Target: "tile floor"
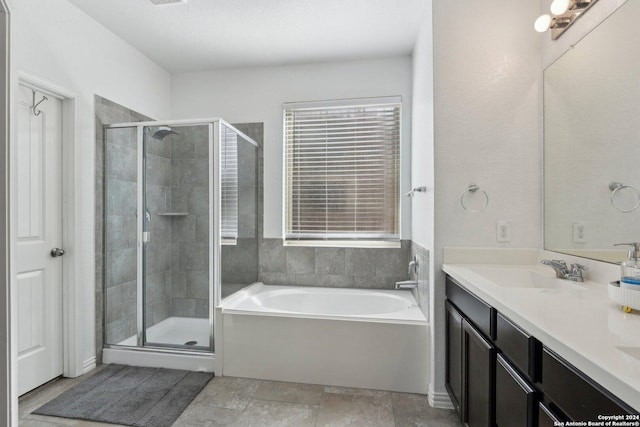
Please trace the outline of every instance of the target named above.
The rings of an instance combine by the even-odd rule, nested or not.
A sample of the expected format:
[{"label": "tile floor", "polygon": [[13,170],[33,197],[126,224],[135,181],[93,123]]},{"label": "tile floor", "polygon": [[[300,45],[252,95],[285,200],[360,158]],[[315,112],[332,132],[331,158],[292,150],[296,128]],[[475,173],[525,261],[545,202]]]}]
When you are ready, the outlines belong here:
[{"label": "tile floor", "polygon": [[[173,427],[258,426],[296,427],[313,426],[369,426],[392,427],[410,426],[451,427],[460,425],[453,411],[430,408],[425,396],[420,395],[371,390],[258,380],[229,377],[215,377],[199,394],[175,423]],[[33,415],[32,411],[97,371],[75,379],[58,379],[22,397],[19,403],[19,427],[70,426],[85,427],[114,425],[61,418]]]}]

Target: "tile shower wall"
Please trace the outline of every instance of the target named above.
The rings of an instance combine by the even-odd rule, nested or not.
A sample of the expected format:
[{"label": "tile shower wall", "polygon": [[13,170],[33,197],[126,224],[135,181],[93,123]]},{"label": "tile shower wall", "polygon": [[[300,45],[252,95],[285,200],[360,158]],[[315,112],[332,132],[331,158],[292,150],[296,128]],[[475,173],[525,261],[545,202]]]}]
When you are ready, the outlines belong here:
[{"label": "tile shower wall", "polygon": [[185,212],[187,215],[169,217],[171,232],[170,254],[171,284],[171,316],[208,318],[209,312],[208,304],[209,292],[209,248],[208,244],[209,222],[209,167],[208,126],[190,126],[176,128],[180,135],[171,135],[170,186],[170,212]]},{"label": "tile shower wall", "polygon": [[[103,332],[108,324],[107,342],[116,342],[135,334],[136,275],[135,254],[136,233],[135,216],[135,188],[136,146],[135,131],[124,129],[117,130],[112,136],[113,143],[106,151],[102,124],[144,121],[150,119],[99,96],[95,96],[96,143],[95,156],[96,166],[95,186],[95,236],[96,252],[95,291],[96,295],[95,320],[96,353],[97,363],[101,363],[103,340]],[[105,196],[105,183],[114,191]],[[112,230],[105,240],[103,232],[105,225],[108,230]],[[105,311],[105,296],[107,302]]]},{"label": "tile shower wall", "polygon": [[170,317],[171,313],[172,260],[171,256],[172,228],[171,218],[159,215],[169,210],[167,201],[171,192],[172,139],[173,134],[162,139],[157,139],[147,136],[146,141],[146,183],[145,196],[150,219],[147,228],[151,235],[151,239],[145,246],[145,305],[145,322],[147,328],[152,326]]}]

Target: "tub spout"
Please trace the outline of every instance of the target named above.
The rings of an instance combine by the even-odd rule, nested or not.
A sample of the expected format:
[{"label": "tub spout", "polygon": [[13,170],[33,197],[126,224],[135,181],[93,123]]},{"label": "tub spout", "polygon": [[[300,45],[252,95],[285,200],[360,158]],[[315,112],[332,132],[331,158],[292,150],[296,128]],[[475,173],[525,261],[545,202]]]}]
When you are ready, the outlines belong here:
[{"label": "tub spout", "polygon": [[410,289],[417,288],[418,284],[418,281],[414,280],[407,280],[405,281],[400,281],[395,283],[395,289]]}]

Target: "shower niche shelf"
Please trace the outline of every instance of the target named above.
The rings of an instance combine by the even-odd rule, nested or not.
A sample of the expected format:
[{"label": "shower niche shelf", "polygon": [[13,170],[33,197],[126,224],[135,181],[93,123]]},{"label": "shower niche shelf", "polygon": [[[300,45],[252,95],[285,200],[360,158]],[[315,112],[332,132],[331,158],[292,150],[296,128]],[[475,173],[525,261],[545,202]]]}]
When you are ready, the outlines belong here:
[{"label": "shower niche shelf", "polygon": [[162,212],[157,214],[160,216],[175,217],[185,216],[187,216],[190,214],[187,212]]}]

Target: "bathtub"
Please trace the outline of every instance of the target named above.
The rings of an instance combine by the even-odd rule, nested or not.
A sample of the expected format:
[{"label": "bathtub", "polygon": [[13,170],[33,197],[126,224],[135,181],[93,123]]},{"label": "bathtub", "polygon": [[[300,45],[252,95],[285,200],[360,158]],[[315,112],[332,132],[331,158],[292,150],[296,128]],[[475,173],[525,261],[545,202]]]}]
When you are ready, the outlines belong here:
[{"label": "bathtub", "polygon": [[375,389],[426,394],[428,390],[429,325],[410,291],[406,291],[282,286],[273,286],[256,283],[222,301],[216,309],[217,361],[218,374],[250,378]]}]

